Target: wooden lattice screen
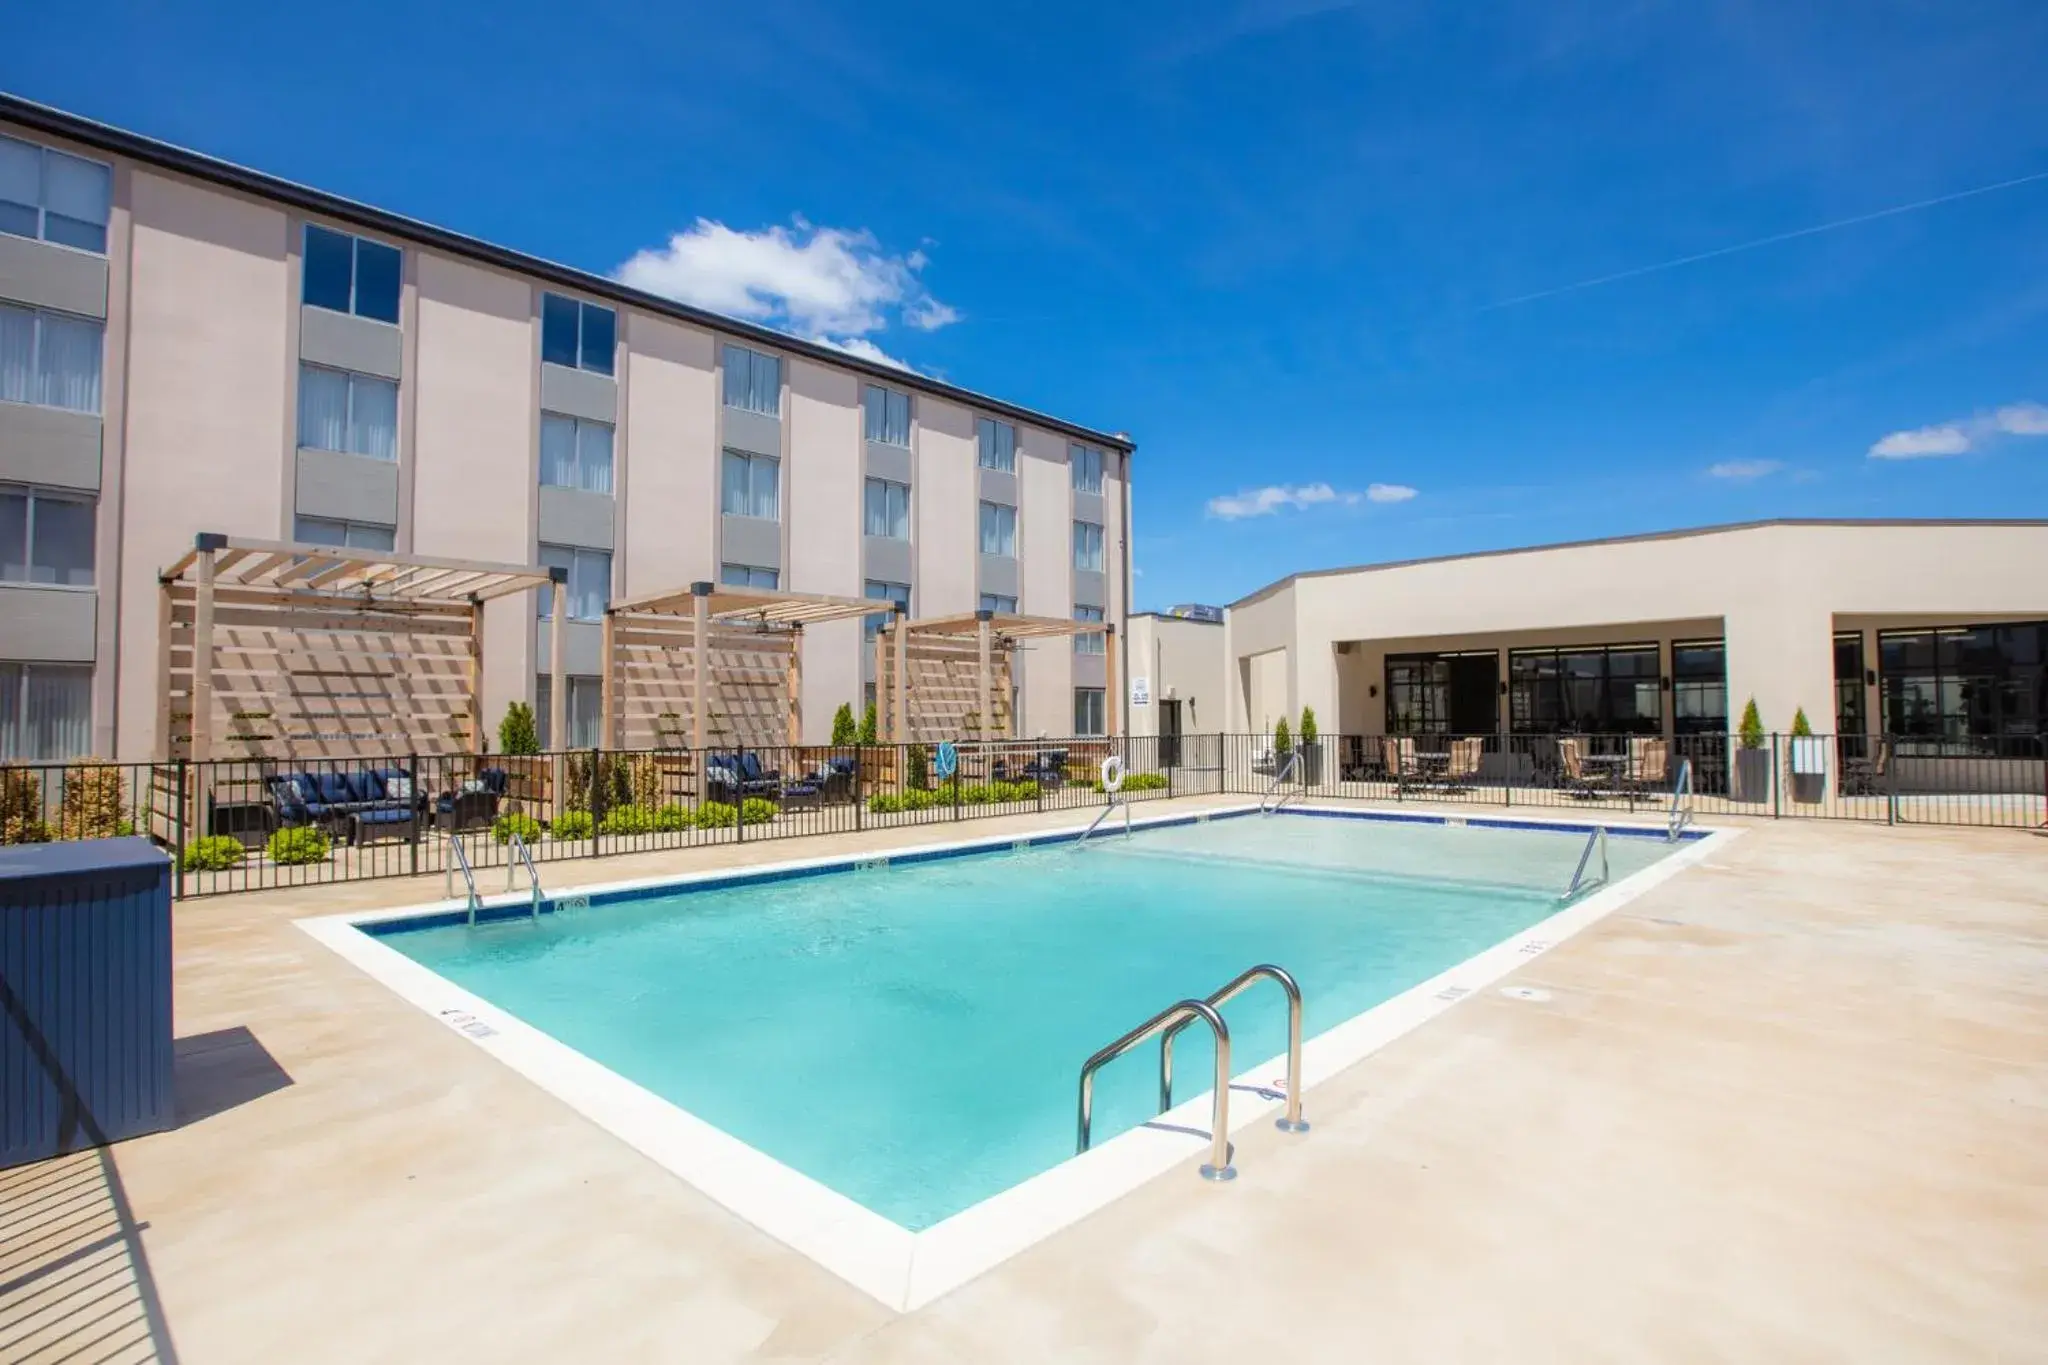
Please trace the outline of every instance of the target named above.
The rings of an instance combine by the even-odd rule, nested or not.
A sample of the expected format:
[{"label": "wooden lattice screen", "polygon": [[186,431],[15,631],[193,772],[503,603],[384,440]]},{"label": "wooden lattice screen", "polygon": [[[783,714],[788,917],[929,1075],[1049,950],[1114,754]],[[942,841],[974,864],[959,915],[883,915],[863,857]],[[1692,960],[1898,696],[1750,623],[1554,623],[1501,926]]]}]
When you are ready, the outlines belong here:
[{"label": "wooden lattice screen", "polygon": [[[798,633],[713,624],[706,637],[710,695],[703,740],[711,748],[778,748],[801,741],[790,733],[797,670],[793,666]],[[691,747],[694,641],[692,621],[678,616],[616,616],[613,643],[615,732],[626,749]]]},{"label": "wooden lattice screen", "polygon": [[[908,708],[905,742],[928,743],[1010,737],[1012,729],[1012,687],[1014,646],[1002,641],[991,648],[991,735],[980,734],[981,680],[978,644],[974,639],[911,635],[905,659]],[[893,696],[893,655],[886,642],[878,673],[877,704],[884,716]]]}]

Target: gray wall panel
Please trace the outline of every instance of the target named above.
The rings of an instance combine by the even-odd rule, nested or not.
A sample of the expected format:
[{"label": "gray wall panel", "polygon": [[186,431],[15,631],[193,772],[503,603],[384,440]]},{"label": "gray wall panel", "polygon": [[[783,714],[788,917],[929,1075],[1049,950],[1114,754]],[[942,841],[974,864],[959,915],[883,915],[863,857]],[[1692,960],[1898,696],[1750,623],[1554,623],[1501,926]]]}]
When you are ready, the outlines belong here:
[{"label": "gray wall panel", "polygon": [[1100,525],[1107,525],[1104,499],[1102,495],[1075,491],[1072,496],[1072,510],[1074,519],[1091,522]]},{"label": "gray wall panel", "polygon": [[109,268],[105,257],[0,233],[0,299],[100,319],[106,317]]},{"label": "gray wall panel", "polygon": [[865,443],[865,475],[908,485],[913,483],[913,453],[907,448],[869,441]]},{"label": "gray wall panel", "polygon": [[0,649],[0,655],[10,660],[34,662],[92,663],[95,658],[97,592],[87,590],[7,584],[0,586]]},{"label": "gray wall panel", "polygon": [[[564,673],[573,676],[601,676],[603,671],[602,660],[602,623],[583,621],[568,621],[565,628],[564,645]],[[538,633],[535,671],[537,676],[549,675],[551,668],[551,620],[538,622]]]},{"label": "gray wall panel", "polygon": [[778,418],[727,406],[723,411],[722,441],[726,447],[751,453],[770,455],[779,458],[782,453],[781,422]]},{"label": "gray wall panel", "polygon": [[1075,605],[1106,607],[1106,583],[1104,574],[1094,571],[1075,569],[1073,573],[1073,592]]},{"label": "gray wall panel", "polygon": [[1072,662],[1072,685],[1076,687],[1106,687],[1106,656],[1099,654],[1082,654],[1076,653]]},{"label": "gray wall panel", "polygon": [[616,502],[611,496],[587,491],[544,486],[539,489],[538,538],[545,543],[612,550],[616,540]]},{"label": "gray wall panel", "polygon": [[395,380],[402,379],[403,333],[398,326],[312,306],[302,306],[300,322],[300,358],[307,362]]},{"label": "gray wall panel", "polygon": [[781,568],[781,522],[757,518],[721,514],[720,562],[742,564],[766,568]]},{"label": "gray wall panel", "polygon": [[540,407],[548,412],[616,424],[618,408],[618,387],[614,378],[544,362],[541,366]]},{"label": "gray wall panel", "polygon": [[347,453],[300,449],[297,455],[295,487],[295,512],[301,515],[349,520],[395,526],[398,519],[398,463]]},{"label": "gray wall panel", "polygon": [[102,421],[98,416],[32,405],[0,402],[0,480],[98,492],[101,483]]},{"label": "gray wall panel", "polygon": [[1019,596],[1019,568],[1017,559],[1001,556],[979,555],[978,592],[1013,597]]},{"label": "gray wall panel", "polygon": [[1019,505],[1017,479],[1014,474],[977,466],[980,500],[1012,506]]},{"label": "gray wall panel", "polygon": [[914,552],[910,540],[885,537],[864,536],[863,543],[864,575],[866,579],[903,584],[913,584]]}]

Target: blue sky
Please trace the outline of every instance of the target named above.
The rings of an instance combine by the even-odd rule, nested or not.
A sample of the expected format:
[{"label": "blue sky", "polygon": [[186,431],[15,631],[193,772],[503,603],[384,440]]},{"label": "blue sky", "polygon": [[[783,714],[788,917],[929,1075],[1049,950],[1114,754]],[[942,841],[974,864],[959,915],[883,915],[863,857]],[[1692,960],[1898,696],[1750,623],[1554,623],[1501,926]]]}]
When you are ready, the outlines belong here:
[{"label": "blue sky", "polygon": [[1322,2],[955,6],[546,6],[514,0],[487,7],[32,6],[10,19],[0,81],[9,90],[575,265],[636,278],[1138,439],[1138,604],[1231,599],[1295,569],[1768,516],[2048,516],[2048,178],[1581,288],[1575,284],[2048,172],[2048,8],[2037,1],[1783,5],[1565,0],[1480,6]]}]

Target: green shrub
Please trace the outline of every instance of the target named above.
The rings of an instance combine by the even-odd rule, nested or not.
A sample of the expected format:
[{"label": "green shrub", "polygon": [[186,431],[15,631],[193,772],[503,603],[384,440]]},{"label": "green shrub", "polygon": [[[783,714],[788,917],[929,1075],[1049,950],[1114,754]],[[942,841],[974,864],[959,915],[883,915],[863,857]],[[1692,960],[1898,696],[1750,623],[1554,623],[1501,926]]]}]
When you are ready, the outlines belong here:
[{"label": "green shrub", "polygon": [[773,801],[758,797],[751,797],[744,800],[741,807],[741,817],[745,824],[760,824],[772,820],[778,812],[778,805]]},{"label": "green shrub", "polygon": [[[1136,792],[1168,789],[1169,782],[1165,775],[1154,773],[1127,773],[1124,778],[1120,790],[1124,792]],[[1102,793],[1105,789],[1099,777],[1089,784],[1091,789]]]},{"label": "green shrub", "polygon": [[491,826],[493,837],[498,844],[509,844],[511,835],[516,832],[524,843],[530,846],[540,840],[543,830],[539,821],[531,816],[517,812],[509,812],[498,816]]},{"label": "green shrub", "polygon": [[1319,732],[1313,707],[1304,706],[1301,713],[1299,725],[1299,737],[1304,746],[1312,745],[1316,741]]},{"label": "green shrub", "polygon": [[1802,707],[1796,709],[1790,732],[1791,736],[1797,738],[1811,738],[1814,733]]},{"label": "green shrub", "polygon": [[730,803],[714,800],[704,802],[696,811],[695,820],[698,827],[704,829],[731,828],[736,822],[737,814],[736,808]]},{"label": "green shrub", "polygon": [[577,840],[590,838],[595,830],[595,819],[587,810],[571,809],[563,812],[554,820],[551,833],[556,840]]},{"label": "green shrub", "polygon": [[850,746],[856,743],[859,730],[850,703],[842,703],[836,710],[833,718],[830,743],[836,747]]},{"label": "green shrub", "polygon": [[1276,723],[1273,735],[1274,751],[1277,756],[1284,756],[1292,751],[1293,745],[1287,720],[1283,715]]},{"label": "green shrub", "polygon": [[1756,749],[1762,746],[1765,732],[1756,701],[1753,696],[1748,701],[1741,716],[1738,730],[1740,747],[1744,749]]},{"label": "green shrub", "polygon": [[652,826],[654,831],[664,833],[680,832],[691,828],[694,818],[688,807],[680,803],[671,802],[660,807],[653,813]]},{"label": "green shrub", "polygon": [[865,746],[875,745],[878,741],[877,734],[877,705],[870,701],[865,707],[855,740],[857,744]]},{"label": "green shrub", "polygon": [[994,800],[999,803],[1008,802],[1028,802],[1037,801],[1039,794],[1039,785],[1035,778],[1017,781],[992,783],[995,793]]},{"label": "green shrub", "polygon": [[331,845],[328,835],[322,830],[313,826],[298,826],[279,829],[270,836],[267,846],[267,853],[271,862],[282,865],[304,864],[322,861],[328,857]]},{"label": "green shrub", "polygon": [[634,836],[651,832],[654,826],[654,813],[644,806],[630,803],[616,806],[609,810],[597,827],[600,833],[610,836]]},{"label": "green shrub", "polygon": [[875,793],[868,799],[868,811],[873,814],[893,814],[901,812],[904,808],[901,796],[891,793]]},{"label": "green shrub", "polygon": [[122,771],[119,767],[81,766],[66,770],[58,820],[60,837],[69,840],[113,837],[125,822]]},{"label": "green shrub", "polygon": [[986,805],[995,799],[991,786],[987,784],[973,784],[959,788],[959,799],[962,804],[971,805]]},{"label": "green shrub", "polygon": [[234,837],[222,835],[201,838],[184,849],[181,866],[186,871],[221,871],[237,866],[242,862],[245,852],[243,845]]},{"label": "green shrub", "polygon": [[21,844],[49,842],[52,833],[42,818],[41,782],[36,773],[26,770],[0,768],[0,844]]},{"label": "green shrub", "polygon": [[904,750],[904,786],[909,789],[924,790],[929,788],[930,780],[928,768],[929,754],[925,744],[911,744]]},{"label": "green shrub", "polygon": [[508,705],[506,712],[498,727],[500,752],[507,755],[535,755],[541,753],[535,716],[531,707],[523,701],[514,701]]}]

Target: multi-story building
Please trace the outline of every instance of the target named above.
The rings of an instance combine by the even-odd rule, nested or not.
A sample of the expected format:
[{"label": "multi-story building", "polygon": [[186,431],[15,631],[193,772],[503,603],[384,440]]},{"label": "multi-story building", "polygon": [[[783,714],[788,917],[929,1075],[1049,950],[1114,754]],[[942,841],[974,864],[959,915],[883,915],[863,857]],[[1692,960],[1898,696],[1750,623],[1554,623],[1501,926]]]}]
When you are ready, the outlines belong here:
[{"label": "multi-story building", "polygon": [[[205,532],[567,569],[568,743],[588,743],[597,731],[599,620],[607,601],[705,579],[904,602],[919,617],[991,609],[1122,623],[1129,600],[1130,439],[1055,418],[24,101],[0,96],[0,757],[151,756],[157,752],[158,574]],[[1021,734],[1101,732],[1108,717],[1098,637],[1023,648],[1016,725]],[[487,724],[515,699],[543,703],[551,623],[519,598],[489,604],[483,672]],[[837,703],[860,703],[873,665],[857,621],[817,627],[805,637],[806,740],[823,739]]]}]

